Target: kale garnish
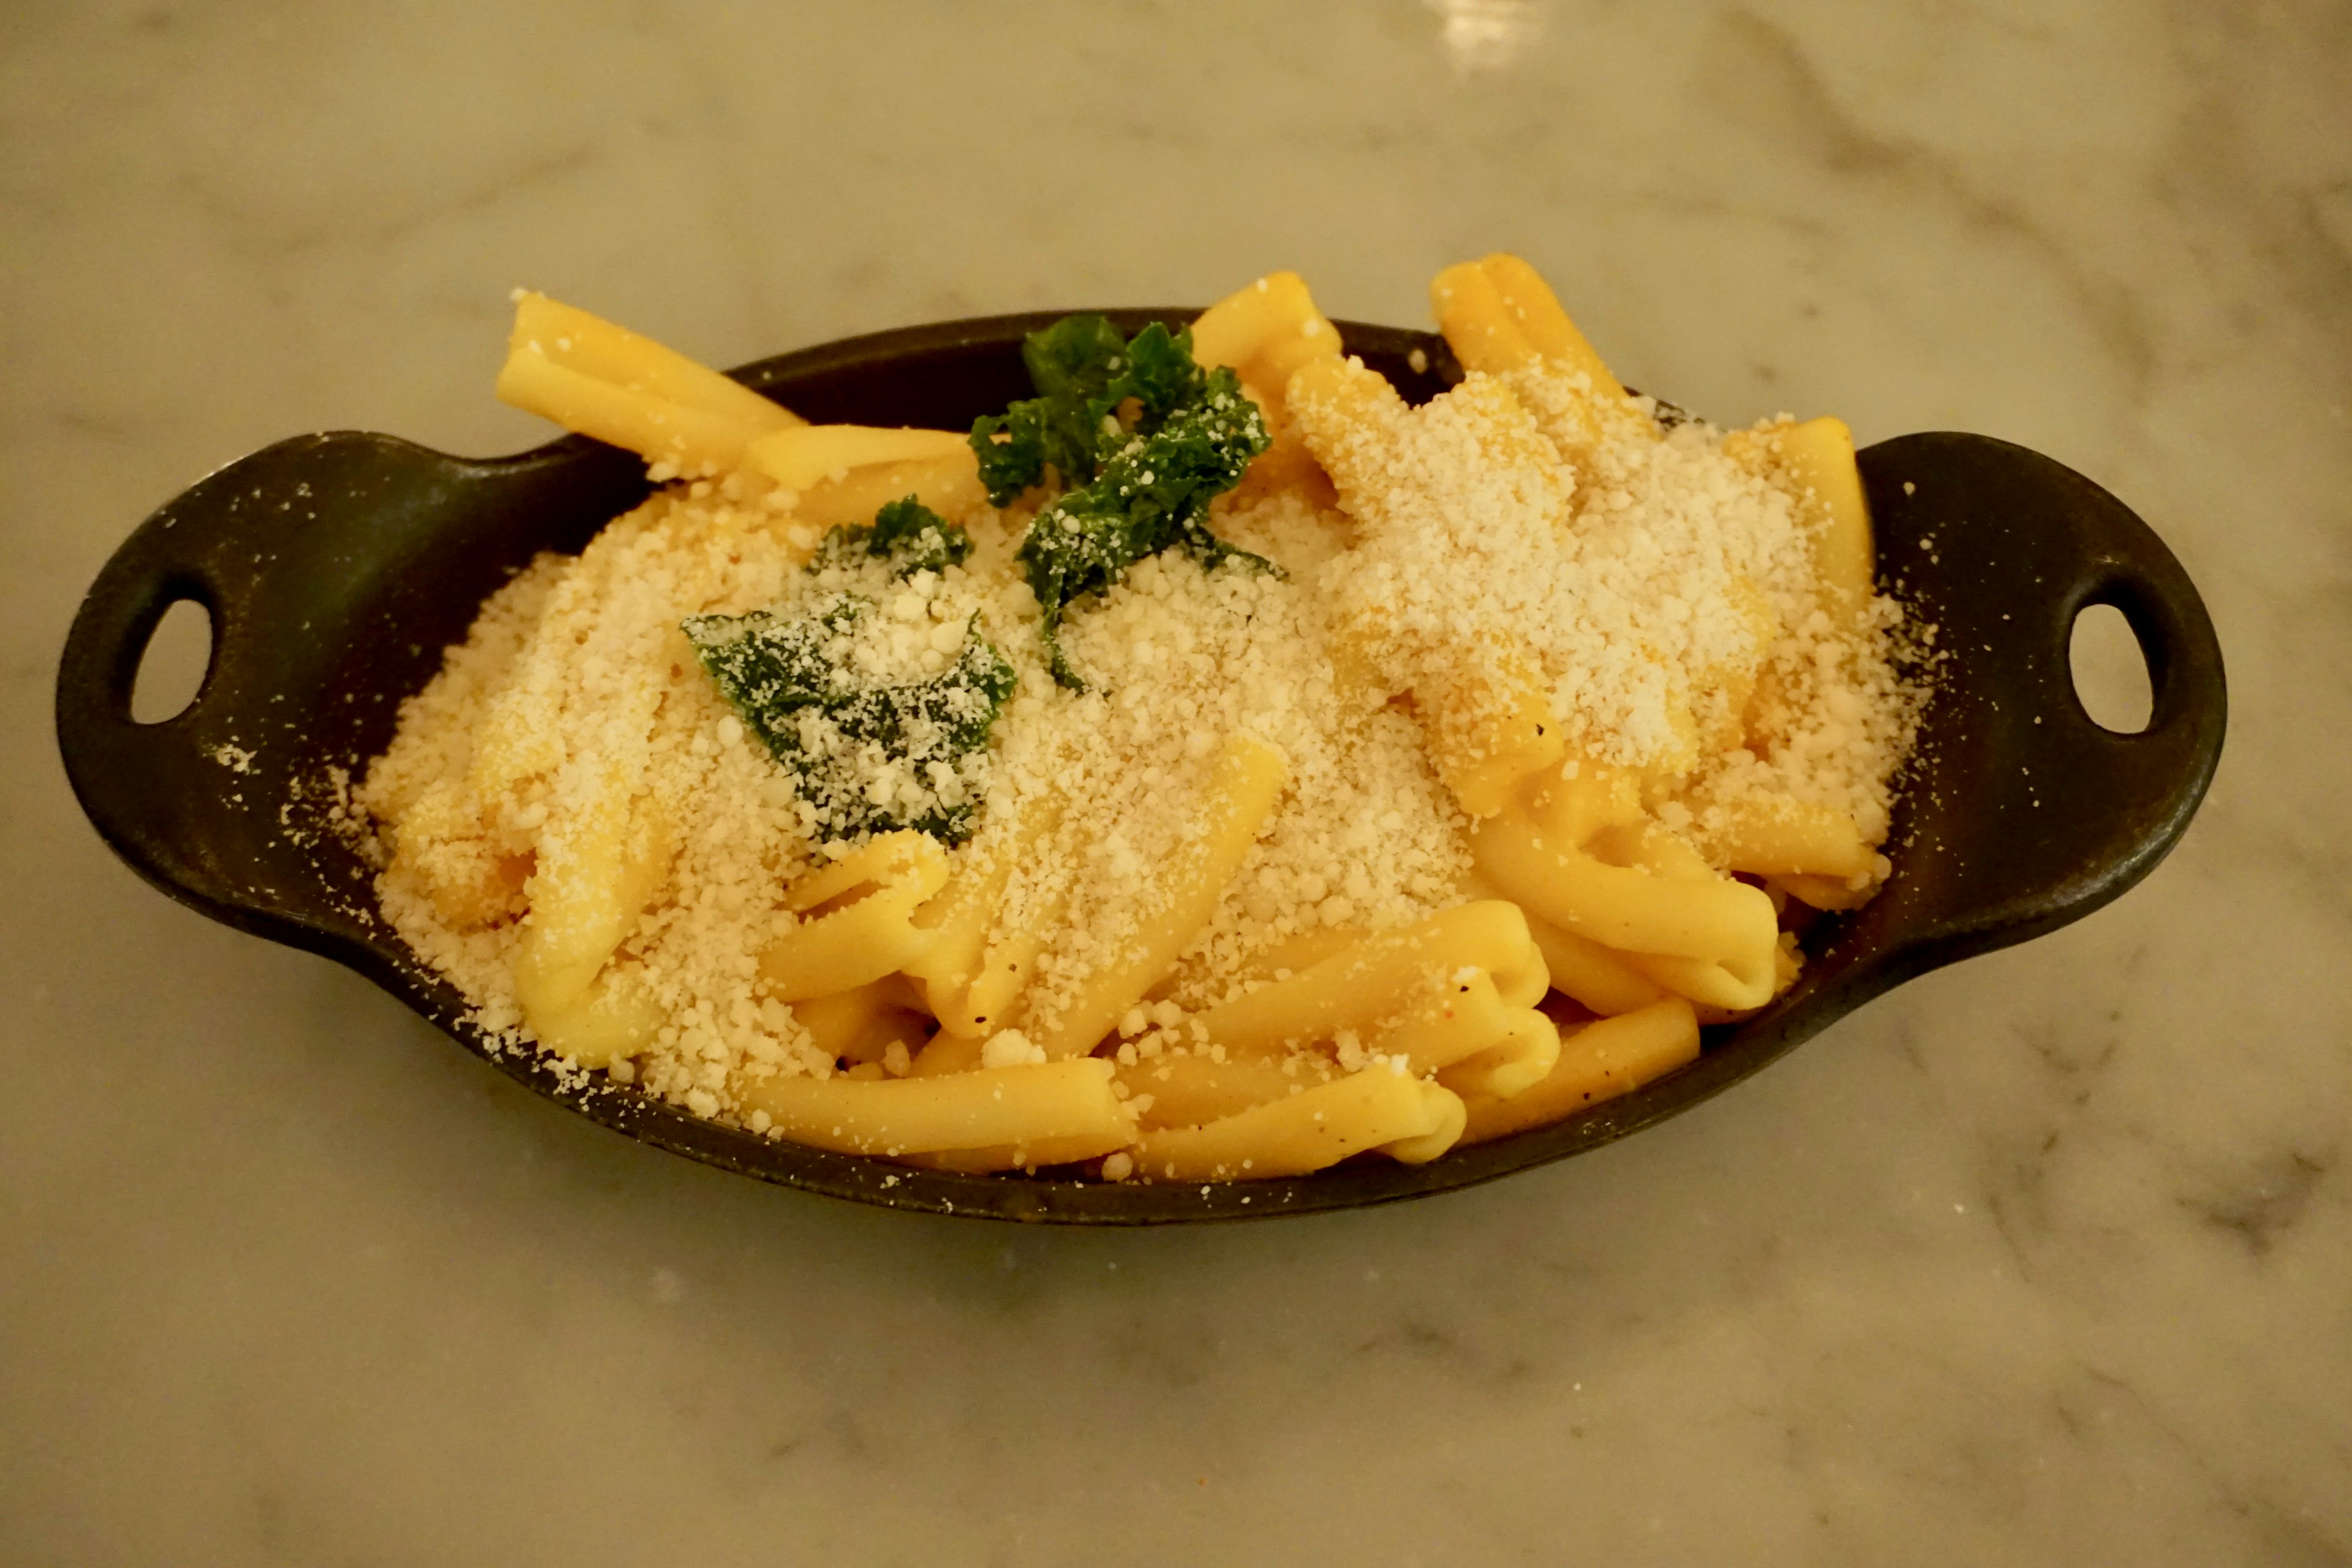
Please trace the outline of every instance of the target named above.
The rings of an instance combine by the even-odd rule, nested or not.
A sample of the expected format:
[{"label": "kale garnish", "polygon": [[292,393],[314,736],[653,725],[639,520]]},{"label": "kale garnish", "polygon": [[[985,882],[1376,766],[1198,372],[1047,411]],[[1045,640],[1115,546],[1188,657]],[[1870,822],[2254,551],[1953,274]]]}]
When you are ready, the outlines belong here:
[{"label": "kale garnish", "polygon": [[[1273,565],[1215,537],[1204,523],[1212,500],[1234,486],[1271,439],[1262,413],[1229,368],[1202,369],[1192,360],[1190,331],[1154,323],[1127,341],[1104,316],[1076,316],[1027,338],[1023,353],[1039,395],[975,423],[970,438],[992,500],[1001,506],[1039,482],[1058,484],[1062,492],[1038,513],[1016,551],[1041,608],[1044,640],[1057,682],[1082,689],[1055,637],[1064,611],[1077,598],[1116,584],[1136,561],[1179,545],[1210,564],[1233,557],[1275,571]],[[826,840],[908,826],[956,845],[973,833],[979,803],[972,763],[1017,680],[1013,668],[969,619],[956,659],[934,677],[893,680],[870,674],[872,598],[834,591],[800,612],[690,616],[681,625],[704,667],[745,723],[793,775]],[[909,497],[881,507],[871,524],[831,529],[810,561],[811,573],[882,562],[900,580],[963,563],[973,546],[966,531]]]},{"label": "kale garnish", "polygon": [[1172,545],[1181,545],[1210,564],[1233,556],[1273,571],[1272,563],[1217,539],[1204,525],[1211,500],[1240,481],[1250,461],[1271,443],[1263,414],[1228,367],[1203,370],[1192,360],[1190,331],[1152,323],[1128,342],[1104,316],[1068,317],[1024,341],[1024,358],[1039,395],[975,422],[971,439],[992,499],[999,506],[1049,476],[1065,489],[1034,519],[1017,552],[1042,610],[1043,637],[1058,683],[1084,687],[1057,642],[1057,626],[1069,603],[1118,582],[1129,565]]},{"label": "kale garnish", "polygon": [[905,578],[922,569],[938,572],[966,560],[972,547],[966,529],[944,520],[911,495],[880,507],[871,525],[836,526],[829,531],[810,562],[809,571],[856,564],[862,559],[887,559],[894,576]]},{"label": "kale garnish", "polygon": [[1012,666],[980,635],[976,616],[967,624],[959,657],[937,676],[912,681],[884,681],[855,671],[853,657],[860,625],[877,607],[864,596],[837,593],[800,615],[695,616],[681,623],[701,662],[743,721],[798,781],[803,798],[815,807],[824,840],[910,827],[954,846],[971,837],[979,804],[965,762],[986,747],[991,728],[1017,679]]},{"label": "kale garnish", "polygon": [[1272,570],[1270,563],[1218,538],[1204,526],[1210,500],[1239,481],[1248,464],[1268,444],[1262,414],[1239,390],[1210,393],[1200,406],[1182,411],[1150,437],[1139,437],[1106,465],[1091,484],[1066,493],[1039,513],[1017,551],[1042,611],[1043,637],[1057,682],[1076,689],[1084,687],[1057,642],[1058,623],[1071,602],[1119,582],[1130,564],[1179,543],[1210,565],[1233,556]]},{"label": "kale garnish", "polygon": [[[1179,409],[1199,399],[1208,376],[1192,360],[1189,327],[1171,334],[1162,323],[1151,323],[1129,342],[1103,315],[1071,316],[1025,338],[1022,355],[1039,396],[1013,403],[1003,415],[977,419],[971,437],[992,502],[1001,506],[1045,478],[1048,468],[1065,489],[1085,486],[1135,432],[1152,433]],[[1123,426],[1117,416],[1129,397],[1138,403],[1132,425]]]}]

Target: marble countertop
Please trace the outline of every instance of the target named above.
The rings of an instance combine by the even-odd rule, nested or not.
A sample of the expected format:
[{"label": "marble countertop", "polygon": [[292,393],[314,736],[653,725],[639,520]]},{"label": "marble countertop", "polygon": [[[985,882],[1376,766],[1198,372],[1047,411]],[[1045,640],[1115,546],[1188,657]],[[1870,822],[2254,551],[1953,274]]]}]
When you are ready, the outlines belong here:
[{"label": "marble countertop", "polygon": [[[0,13],[0,429],[9,480],[0,509],[0,985],[9,1069],[0,1105],[0,1563],[35,1564],[532,1563],[2352,1563],[2352,819],[2342,796],[2352,693],[2352,26],[2341,5],[1528,4],[919,5],[45,4]],[[89,832],[67,791],[48,725],[56,657],[79,595],[137,520],[210,468],[294,431],[359,426],[480,454],[541,438],[488,395],[514,284],[541,286],[721,363],[922,319],[1055,305],[1208,298],[1277,265],[1305,272],[1333,315],[1419,323],[1438,266],[1499,247],[1533,258],[1626,377],[1722,419],[1838,411],[1865,441],[1919,428],[1978,429],[2049,452],[2125,497],[2185,560],[2220,625],[2234,686],[2231,749],[2196,826],[2143,887],[2075,927],[1907,985],[1696,1112],[1586,1157],[1442,1200],[1314,1220],[1149,1234],[1070,1234],[891,1215],[761,1186],[625,1142],[518,1089],[348,972],[213,925],[142,886]]]}]

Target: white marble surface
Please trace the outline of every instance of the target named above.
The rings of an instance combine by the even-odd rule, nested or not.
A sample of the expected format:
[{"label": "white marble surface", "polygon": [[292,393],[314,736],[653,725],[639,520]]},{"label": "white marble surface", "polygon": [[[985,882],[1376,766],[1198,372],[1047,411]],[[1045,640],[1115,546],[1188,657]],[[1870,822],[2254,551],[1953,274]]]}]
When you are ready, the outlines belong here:
[{"label": "white marble surface", "polygon": [[[46,1564],[667,1563],[2352,1563],[2352,827],[2341,795],[2352,706],[2352,20],[2340,4],[1769,5],[953,5],[17,4],[0,9],[0,1562]],[[539,432],[488,395],[512,283],[541,285],[722,363],[891,323],[1029,306],[1203,298],[1277,264],[1302,268],[1333,313],[1413,323],[1438,264],[1498,247],[1536,258],[1628,377],[1721,417],[1838,410],[1868,439],[1927,426],[1990,431],[2057,455],[2132,501],[2187,561],[2221,625],[2235,688],[2230,754],[2195,830],[2140,890],[2064,933],[1917,982],[1693,1115],[1589,1157],[1447,1200],[1307,1222],[1150,1235],[1056,1234],[886,1215],[761,1187],[629,1144],[512,1088],[350,973],[208,924],[142,887],[101,848],[68,796],[47,728],[53,665],[74,603],[110,549],[148,510],[214,465],[296,430],[359,426],[469,452],[516,448]]]}]

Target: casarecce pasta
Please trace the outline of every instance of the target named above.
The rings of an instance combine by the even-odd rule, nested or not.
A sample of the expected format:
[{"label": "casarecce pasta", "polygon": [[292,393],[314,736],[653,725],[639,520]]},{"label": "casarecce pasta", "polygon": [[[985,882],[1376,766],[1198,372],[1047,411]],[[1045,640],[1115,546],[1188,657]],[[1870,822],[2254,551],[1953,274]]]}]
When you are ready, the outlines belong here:
[{"label": "casarecce pasta", "polygon": [[367,775],[387,917],[474,1001],[481,1027],[758,1134],[971,1173],[1059,1167],[1110,1180],[1212,1182],[1305,1174],[1356,1155],[1415,1163],[1561,1118],[1691,1061],[1702,1026],[1767,1006],[1802,964],[1787,911],[1856,906],[1889,874],[1879,849],[1915,705],[1892,660],[1901,612],[1871,584],[1869,523],[1844,425],[1780,418],[1727,434],[1625,390],[1526,262],[1500,255],[1440,273],[1432,298],[1462,382],[1419,407],[1355,357],[1296,274],[1271,274],[1187,322],[1125,338],[1100,317],[1071,317],[1029,342],[1038,395],[962,432],[814,425],[695,362],[576,309],[521,294],[500,396],[643,456],[661,489],[572,558],[543,558],[496,595]]}]

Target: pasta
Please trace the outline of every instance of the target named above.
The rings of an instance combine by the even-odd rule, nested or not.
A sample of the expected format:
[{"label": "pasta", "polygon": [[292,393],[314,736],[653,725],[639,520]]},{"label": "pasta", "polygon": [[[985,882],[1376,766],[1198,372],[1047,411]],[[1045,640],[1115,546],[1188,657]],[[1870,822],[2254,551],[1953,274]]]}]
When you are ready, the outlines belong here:
[{"label": "pasta", "polygon": [[420,955],[467,991],[485,1031],[764,1137],[961,1173],[1057,1170],[1108,1181],[1212,1183],[1306,1175],[1355,1157],[1413,1163],[1568,1117],[1688,1063],[1707,1024],[1768,1007],[1801,969],[1790,913],[1857,908],[1890,874],[1880,847],[1919,695],[1896,671],[1901,609],[1879,595],[1850,432],[1833,418],[1717,431],[1625,389],[1526,261],[1496,255],[1441,272],[1431,300],[1465,379],[1419,407],[1346,348],[1296,273],[1270,273],[1183,324],[1123,336],[1099,317],[1069,317],[1027,345],[1039,394],[961,432],[811,424],[734,381],[576,308],[521,293],[499,395],[644,458],[661,489],[572,558],[543,558],[493,598],[364,779],[384,912]]}]

